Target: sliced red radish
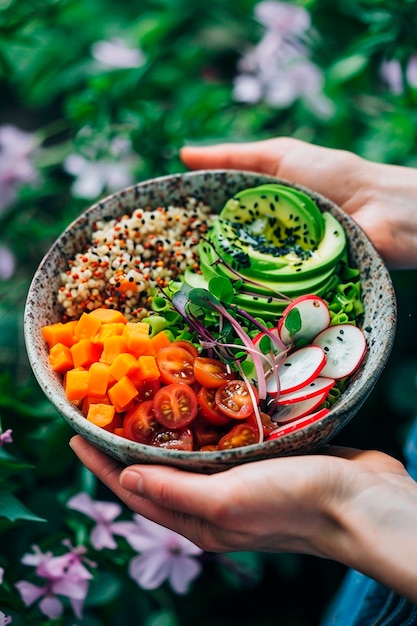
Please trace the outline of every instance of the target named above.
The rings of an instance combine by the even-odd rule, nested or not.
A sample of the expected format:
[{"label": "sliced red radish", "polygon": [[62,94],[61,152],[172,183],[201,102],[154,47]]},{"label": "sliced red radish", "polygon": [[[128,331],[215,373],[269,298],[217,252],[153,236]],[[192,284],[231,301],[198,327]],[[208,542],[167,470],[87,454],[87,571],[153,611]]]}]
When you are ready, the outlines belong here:
[{"label": "sliced red radish", "polygon": [[277,401],[277,405],[284,405],[301,402],[302,401],[307,400],[319,394],[326,392],[326,393],[332,388],[335,383],[335,379],[321,376],[318,376],[314,381],[309,384],[304,386],[297,390],[289,393],[281,393]]},{"label": "sliced red radish", "polygon": [[[271,367],[275,356],[285,351],[287,348],[283,345],[278,333],[278,328],[273,328],[268,331],[276,338],[276,342],[269,338],[265,332],[261,332],[255,337],[252,340],[254,346],[261,353],[261,357],[264,362],[265,366]],[[261,341],[265,338],[266,346],[267,344],[266,339],[269,339],[270,351],[263,355],[261,348],[262,346]]]},{"label": "sliced red radish", "polygon": [[311,413],[317,409],[325,400],[328,394],[328,389],[319,394],[303,401],[279,406],[278,410],[270,417],[272,421],[278,424],[286,424]]},{"label": "sliced red radish", "polygon": [[269,434],[265,440],[268,441],[276,439],[301,429],[311,424],[319,421],[329,413],[329,409],[323,408],[316,412],[305,416],[292,422],[291,423],[281,427]]},{"label": "sliced red radish", "polygon": [[324,351],[326,355],[326,364],[322,371],[322,375],[336,379],[340,379],[350,375],[358,368],[365,354],[366,348],[366,340],[362,330],[352,324],[340,324],[331,326],[320,333],[313,340],[314,344],[320,346]]},{"label": "sliced red radish", "polygon": [[[292,301],[283,312],[278,324],[278,330],[281,340],[287,345],[301,339],[310,342],[320,332],[329,326],[331,318],[327,304],[319,297],[313,294],[309,294],[298,297]],[[300,326],[298,330],[293,330],[293,328],[297,328]]]},{"label": "sliced red radish", "polygon": [[313,381],[320,373],[326,363],[326,357],[322,348],[317,345],[310,345],[295,351],[286,357],[284,361],[279,366],[276,371],[271,374],[267,381],[267,392],[272,395],[278,393],[289,393],[297,390]]}]

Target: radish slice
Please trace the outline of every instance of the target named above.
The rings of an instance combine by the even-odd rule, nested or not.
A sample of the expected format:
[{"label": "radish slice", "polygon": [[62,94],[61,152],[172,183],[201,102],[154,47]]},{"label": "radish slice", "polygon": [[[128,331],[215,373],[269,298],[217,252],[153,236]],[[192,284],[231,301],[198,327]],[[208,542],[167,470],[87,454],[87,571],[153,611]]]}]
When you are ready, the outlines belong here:
[{"label": "radish slice", "polygon": [[[313,294],[309,294],[298,297],[286,307],[278,324],[278,331],[281,339],[287,346],[296,341],[302,339],[309,342],[320,332],[329,326],[331,318],[327,304],[319,297]],[[300,326],[299,330],[293,332],[287,327],[292,325],[290,315],[297,316],[297,321]]]},{"label": "radish slice", "polygon": [[308,415],[296,420],[289,424],[285,426],[283,426],[269,434],[265,441],[267,441],[279,438],[286,435],[298,430],[302,429],[302,428],[318,421],[324,417],[329,413],[329,409],[323,408],[316,412]]},{"label": "radish slice", "polygon": [[[278,393],[289,393],[311,383],[320,373],[326,363],[326,357],[322,348],[316,345],[312,345],[299,349],[292,353],[280,364],[275,373],[271,374],[267,381],[267,392],[272,395]],[[279,379],[279,389],[276,387]]]},{"label": "radish slice", "polygon": [[268,336],[265,332],[260,332],[252,341],[255,348],[259,350],[261,359],[264,363],[265,368],[271,368],[271,364],[276,356],[286,350],[285,346],[280,344],[282,343],[279,337],[278,331],[277,327],[268,331],[277,338],[277,344],[271,339],[269,339],[271,346],[270,351],[265,354],[263,354],[260,348],[260,344],[263,338]]},{"label": "radish slice", "polygon": [[281,393],[277,401],[277,405],[284,405],[301,402],[302,401],[307,400],[315,396],[324,392],[328,392],[333,386],[335,382],[335,379],[319,376],[312,382],[295,391],[288,393]]},{"label": "radish slice", "polygon": [[286,424],[311,413],[319,407],[325,400],[328,394],[328,389],[319,394],[306,400],[285,405],[281,405],[278,410],[271,417],[271,421],[272,421],[278,424]]},{"label": "radish slice", "polygon": [[340,325],[331,326],[317,335],[313,341],[314,344],[320,346],[324,351],[326,355],[326,364],[322,371],[322,375],[336,379],[340,379],[350,375],[358,368],[365,354],[366,348],[366,340],[364,334],[361,329],[351,324],[338,324]]}]

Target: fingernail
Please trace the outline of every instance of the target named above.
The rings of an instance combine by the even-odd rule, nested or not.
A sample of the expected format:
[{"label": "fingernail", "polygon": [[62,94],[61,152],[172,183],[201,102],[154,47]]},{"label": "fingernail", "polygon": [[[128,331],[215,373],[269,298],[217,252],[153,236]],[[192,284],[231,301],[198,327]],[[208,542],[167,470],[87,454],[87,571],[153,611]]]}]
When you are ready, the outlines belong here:
[{"label": "fingernail", "polygon": [[129,491],[135,492],[141,494],[143,493],[143,479],[142,475],[138,472],[134,471],[128,469],[122,472],[120,476],[120,483],[122,487]]}]

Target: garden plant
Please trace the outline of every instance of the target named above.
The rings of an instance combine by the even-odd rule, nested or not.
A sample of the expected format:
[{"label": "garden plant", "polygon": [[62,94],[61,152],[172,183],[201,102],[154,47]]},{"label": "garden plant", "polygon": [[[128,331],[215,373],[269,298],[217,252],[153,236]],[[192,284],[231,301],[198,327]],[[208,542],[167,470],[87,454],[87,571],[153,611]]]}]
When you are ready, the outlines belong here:
[{"label": "garden plant", "polygon": [[[236,0],[232,2],[189,0],[0,0],[0,625],[68,626],[79,625],[202,626],[316,626],[344,573],[343,566],[298,555],[243,554],[207,554],[183,538],[132,513],[78,463],[68,445],[72,432],[39,389],[27,361],[23,335],[24,300],[32,277],[44,253],[67,225],[96,200],[134,183],[185,169],[178,156],[180,146],[228,141],[250,141],[284,134],[322,145],[349,150],[374,161],[417,167],[417,3],[413,0]],[[417,406],[416,378],[415,272],[393,272],[399,307],[398,333],[392,356],[379,385],[338,441],[346,445],[378,448],[400,457],[405,434]]]}]

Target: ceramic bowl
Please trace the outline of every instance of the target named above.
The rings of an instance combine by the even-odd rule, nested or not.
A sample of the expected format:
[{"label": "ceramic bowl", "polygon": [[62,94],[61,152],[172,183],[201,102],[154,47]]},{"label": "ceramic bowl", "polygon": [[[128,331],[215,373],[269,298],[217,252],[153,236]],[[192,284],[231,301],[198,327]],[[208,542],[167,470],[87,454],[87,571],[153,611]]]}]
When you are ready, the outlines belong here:
[{"label": "ceramic bowl", "polygon": [[209,170],[165,176],[140,183],[110,196],[86,210],[66,229],[49,250],[36,271],[28,293],[25,314],[25,338],[29,360],[35,376],[44,393],[71,427],[96,446],[124,464],[138,462],[167,464],[194,471],[209,473],[224,470],[238,464],[274,457],[302,454],[317,450],[335,436],[357,412],[375,385],[388,359],[394,339],[396,322],[396,300],[390,276],[381,258],[365,234],[353,220],[327,199],[307,189],[291,185],[309,194],[322,210],[330,211],[343,225],[348,237],[351,260],[360,270],[365,310],[362,327],[366,337],[368,347],[366,356],[341,398],[327,415],[317,422],[280,438],[259,444],[230,450],[207,452],[189,452],[163,449],[134,442],[115,435],[92,424],[67,400],[61,382],[49,365],[47,348],[41,333],[42,326],[59,321],[61,312],[56,298],[61,272],[65,271],[67,262],[88,245],[94,222],[103,217],[114,217],[131,212],[137,207],[166,205],[170,203],[182,203],[185,197],[190,195],[204,200],[215,210],[220,210],[228,198],[242,189],[270,182],[289,183],[272,177],[241,171]]}]

